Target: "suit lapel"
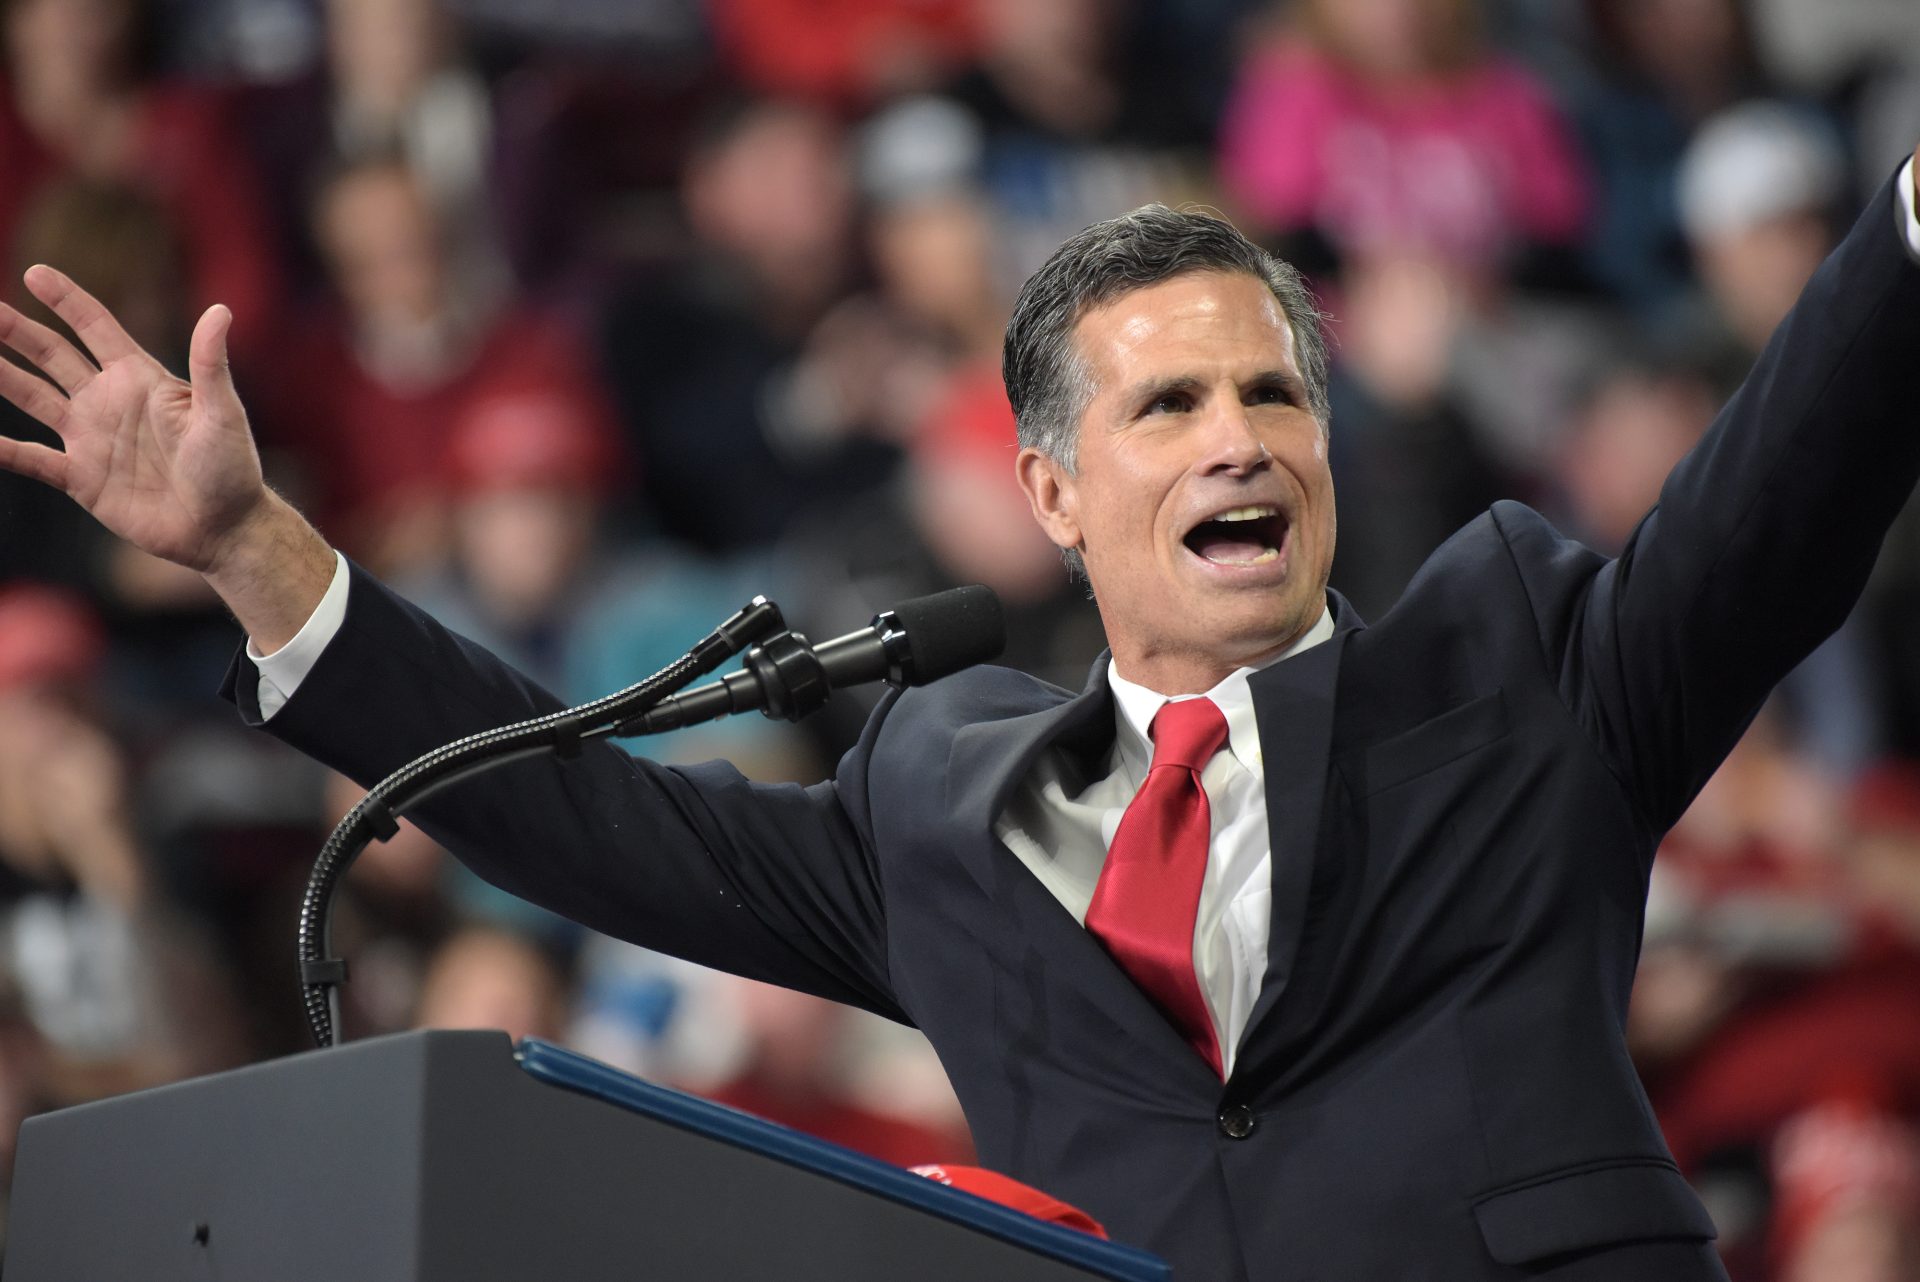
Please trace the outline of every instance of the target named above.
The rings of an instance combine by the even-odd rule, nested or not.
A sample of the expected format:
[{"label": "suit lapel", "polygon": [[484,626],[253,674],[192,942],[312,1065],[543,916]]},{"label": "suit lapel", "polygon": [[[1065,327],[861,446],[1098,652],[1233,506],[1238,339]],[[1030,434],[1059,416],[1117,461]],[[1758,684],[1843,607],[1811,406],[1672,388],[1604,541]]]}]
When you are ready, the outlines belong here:
[{"label": "suit lapel", "polygon": [[1363,622],[1338,593],[1328,593],[1335,618],[1335,635],[1323,644],[1253,675],[1250,681],[1259,733],[1265,778],[1271,860],[1271,902],[1267,969],[1237,1051],[1234,1075],[1250,1072],[1272,1042],[1268,1026],[1302,963],[1301,948],[1319,840],[1340,667],[1349,637]]},{"label": "suit lapel", "polygon": [[969,872],[988,894],[996,894],[1005,875],[1004,862],[1025,869],[993,834],[993,821],[1004,811],[1015,788],[1028,776],[1041,754],[1056,743],[1094,753],[1112,740],[1113,699],[1104,677],[1104,655],[1083,692],[1039,711],[1003,719],[970,723],[959,730],[950,753],[947,772],[949,816],[961,835],[960,854]]},{"label": "suit lapel", "polygon": [[1043,752],[1057,746],[1076,753],[1099,769],[1113,740],[1114,707],[1103,654],[1084,692],[1053,707],[1019,717],[969,724],[958,733],[948,762],[949,816],[961,861],[986,894],[1006,911],[1000,927],[1019,932],[1020,941],[1050,960],[1049,978],[1067,980],[1145,1046],[1155,1046],[1202,1075],[1212,1074],[1164,1015],[1126,975],[1099,944],[994,832],[994,823]]}]

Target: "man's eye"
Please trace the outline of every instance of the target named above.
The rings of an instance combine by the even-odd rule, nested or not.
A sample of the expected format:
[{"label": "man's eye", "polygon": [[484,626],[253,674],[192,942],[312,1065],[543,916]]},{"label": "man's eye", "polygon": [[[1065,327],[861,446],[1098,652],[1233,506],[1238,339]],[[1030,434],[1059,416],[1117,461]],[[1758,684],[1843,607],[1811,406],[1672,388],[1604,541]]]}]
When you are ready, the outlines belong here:
[{"label": "man's eye", "polygon": [[1178,413],[1189,408],[1188,398],[1182,394],[1168,393],[1155,398],[1147,407],[1147,413]]},{"label": "man's eye", "polygon": [[1291,391],[1283,385],[1275,384],[1257,386],[1249,393],[1248,402],[1255,404],[1291,404],[1293,400]]}]

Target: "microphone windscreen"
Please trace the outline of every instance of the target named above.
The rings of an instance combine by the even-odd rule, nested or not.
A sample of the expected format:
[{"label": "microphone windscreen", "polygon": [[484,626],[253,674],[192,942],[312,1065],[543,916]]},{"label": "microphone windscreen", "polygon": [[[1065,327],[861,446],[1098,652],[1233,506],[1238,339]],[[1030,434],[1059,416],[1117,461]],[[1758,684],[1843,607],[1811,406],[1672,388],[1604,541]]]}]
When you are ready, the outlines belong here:
[{"label": "microphone windscreen", "polygon": [[912,658],[911,685],[921,685],[998,656],[1006,645],[1003,609],[994,591],[982,585],[971,585],[897,603],[892,612],[907,636]]}]

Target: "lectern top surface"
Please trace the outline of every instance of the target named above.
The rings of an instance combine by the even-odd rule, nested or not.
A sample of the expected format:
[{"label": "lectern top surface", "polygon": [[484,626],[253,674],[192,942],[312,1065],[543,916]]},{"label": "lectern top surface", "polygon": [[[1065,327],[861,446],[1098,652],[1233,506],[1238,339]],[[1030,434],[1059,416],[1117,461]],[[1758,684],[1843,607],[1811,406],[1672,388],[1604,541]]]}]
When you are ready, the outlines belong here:
[{"label": "lectern top surface", "polygon": [[533,1038],[520,1041],[514,1054],[521,1067],[536,1078],[831,1178],[896,1202],[912,1206],[1118,1282],[1171,1282],[1171,1269],[1160,1258],[1137,1248],[1093,1237],[1034,1217],[784,1126],[688,1094],[651,1083],[569,1049]]}]

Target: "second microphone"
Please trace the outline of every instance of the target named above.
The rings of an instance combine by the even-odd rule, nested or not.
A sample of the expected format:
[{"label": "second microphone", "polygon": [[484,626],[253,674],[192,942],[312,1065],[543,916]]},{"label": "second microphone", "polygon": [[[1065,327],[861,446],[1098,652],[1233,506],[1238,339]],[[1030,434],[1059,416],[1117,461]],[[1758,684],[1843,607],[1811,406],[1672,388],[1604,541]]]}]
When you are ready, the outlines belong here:
[{"label": "second microphone", "polygon": [[744,652],[743,669],[715,683],[667,699],[645,714],[621,725],[616,733],[622,736],[656,733],[756,709],[772,718],[796,721],[823,706],[833,690],[883,679],[898,687],[921,685],[999,655],[1005,643],[1004,621],[998,598],[986,586],[972,585],[906,601],[874,617],[870,626],[813,647],[800,633],[784,632]]}]

